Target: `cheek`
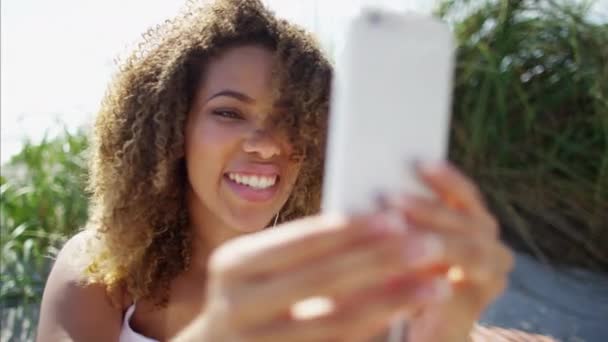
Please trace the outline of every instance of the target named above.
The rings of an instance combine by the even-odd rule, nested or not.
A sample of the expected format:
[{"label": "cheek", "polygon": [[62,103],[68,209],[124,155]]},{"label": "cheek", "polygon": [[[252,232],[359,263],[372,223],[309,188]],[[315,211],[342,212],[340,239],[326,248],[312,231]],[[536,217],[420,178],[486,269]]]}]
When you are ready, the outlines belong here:
[{"label": "cheek", "polygon": [[231,153],[238,145],[238,135],[228,130],[216,127],[210,122],[199,122],[198,125],[194,125],[188,133],[186,147],[186,155],[190,179],[191,183],[207,183],[216,181],[227,161]]},{"label": "cheek", "polygon": [[290,194],[294,187],[300,173],[302,162],[296,161],[290,161],[288,165],[288,173],[289,188],[288,190]]}]

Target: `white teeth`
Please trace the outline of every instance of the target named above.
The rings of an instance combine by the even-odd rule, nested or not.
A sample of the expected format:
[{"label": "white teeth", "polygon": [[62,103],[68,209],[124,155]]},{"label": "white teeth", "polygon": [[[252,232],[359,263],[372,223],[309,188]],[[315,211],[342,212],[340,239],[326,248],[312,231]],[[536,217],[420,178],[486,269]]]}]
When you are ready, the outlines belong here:
[{"label": "white teeth", "polygon": [[268,179],[266,178],[261,178],[260,182],[260,186],[264,188],[269,186],[270,183]]},{"label": "white teeth", "polygon": [[253,187],[260,188],[261,186],[260,178],[256,176],[251,176],[249,184]]},{"label": "white teeth", "polygon": [[260,189],[264,189],[273,186],[276,182],[277,177],[275,176],[270,177],[264,176],[250,176],[239,174],[233,173],[229,173],[228,176],[229,178],[237,183],[249,186],[253,188]]}]

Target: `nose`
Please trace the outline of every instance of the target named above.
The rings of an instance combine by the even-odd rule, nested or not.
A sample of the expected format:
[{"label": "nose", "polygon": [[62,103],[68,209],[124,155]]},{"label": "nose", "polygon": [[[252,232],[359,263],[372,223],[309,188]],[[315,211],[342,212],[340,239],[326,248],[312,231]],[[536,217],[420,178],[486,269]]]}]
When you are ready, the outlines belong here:
[{"label": "nose", "polygon": [[245,140],[243,144],[243,149],[246,153],[250,153],[257,154],[260,158],[265,159],[269,159],[273,157],[278,156],[281,152],[280,146],[274,137],[266,130],[256,130],[247,138]]}]

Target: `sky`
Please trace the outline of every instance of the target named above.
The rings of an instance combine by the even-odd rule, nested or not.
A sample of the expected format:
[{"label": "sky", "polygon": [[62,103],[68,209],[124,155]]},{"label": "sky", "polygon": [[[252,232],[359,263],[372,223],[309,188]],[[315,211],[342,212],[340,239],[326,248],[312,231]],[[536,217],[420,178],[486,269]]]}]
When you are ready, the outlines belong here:
[{"label": "sky", "polygon": [[[69,130],[91,123],[115,67],[115,57],[126,52],[146,29],[174,15],[182,5],[181,0],[113,0],[93,1],[71,0],[1,0],[0,5],[1,24],[0,37],[0,158],[3,163],[18,151],[24,138],[29,137],[35,141],[41,139],[45,132],[54,135],[65,124]],[[316,33],[325,45],[339,46],[347,20],[363,5],[372,3],[402,10],[406,9],[427,13],[432,9],[433,0],[263,0],[280,16],[300,24]],[[608,13],[608,0],[600,0],[600,7]]]}]

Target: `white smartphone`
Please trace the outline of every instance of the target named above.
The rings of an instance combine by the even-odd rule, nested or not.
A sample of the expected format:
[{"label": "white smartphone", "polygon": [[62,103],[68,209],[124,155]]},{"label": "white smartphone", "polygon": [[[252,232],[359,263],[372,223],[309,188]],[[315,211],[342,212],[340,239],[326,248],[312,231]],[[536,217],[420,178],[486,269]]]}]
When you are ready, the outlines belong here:
[{"label": "white smartphone", "polygon": [[416,160],[442,160],[446,158],[450,117],[454,46],[452,35],[447,25],[435,19],[421,15],[370,8],[366,8],[352,20],[347,34],[343,53],[337,58],[331,105],[331,110],[322,203],[322,212],[358,213],[374,210],[378,194],[404,193],[427,194],[431,193],[417,180],[412,163]]}]

